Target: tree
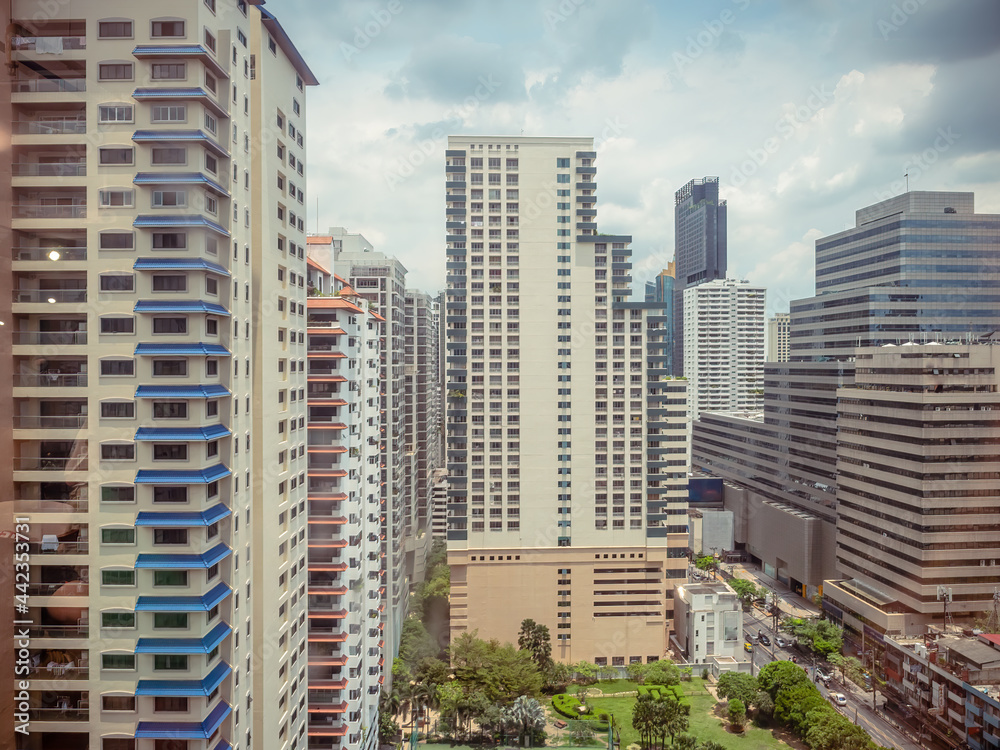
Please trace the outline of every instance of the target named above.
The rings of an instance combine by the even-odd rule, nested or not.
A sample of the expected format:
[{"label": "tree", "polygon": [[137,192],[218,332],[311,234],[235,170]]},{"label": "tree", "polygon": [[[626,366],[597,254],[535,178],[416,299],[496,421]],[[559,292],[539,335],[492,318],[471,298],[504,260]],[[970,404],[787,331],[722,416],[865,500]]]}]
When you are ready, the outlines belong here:
[{"label": "tree", "polygon": [[631,663],[626,666],[626,674],[627,678],[642,685],[647,671],[647,665],[637,662],[635,663]]},{"label": "tree", "polygon": [[523,695],[518,697],[506,712],[512,723],[516,723],[519,728],[519,737],[521,744],[524,744],[524,739],[532,735],[534,731],[543,728],[546,722],[545,711],[536,699]]},{"label": "tree", "polygon": [[730,724],[735,728],[742,732],[746,717],[746,705],[741,701],[737,699],[731,699],[728,703],[727,711]]},{"label": "tree", "polygon": [[648,664],[645,675],[644,684],[665,686],[678,685],[681,677],[680,670],[677,666],[668,660],[662,659],[661,660]]},{"label": "tree", "polygon": [[657,702],[658,706],[655,714],[660,737],[669,736],[672,746],[676,735],[686,732],[689,726],[690,705],[682,703],[672,696],[661,697]]},{"label": "tree", "polygon": [[498,640],[485,641],[478,638],[477,633],[464,633],[453,641],[449,651],[456,680],[467,694],[480,694],[489,702],[510,705],[520,695],[535,696],[541,691],[542,677],[529,652],[516,650],[511,644],[501,644]]},{"label": "tree", "polygon": [[777,702],[779,692],[804,684],[812,686],[804,670],[791,662],[787,661],[776,661],[768,664],[760,669],[757,677],[759,686],[771,695],[772,699]]},{"label": "tree", "polygon": [[387,711],[381,711],[379,715],[379,741],[381,745],[393,744],[400,733],[400,727],[393,714]]},{"label": "tree", "polygon": [[725,746],[717,742],[711,740],[707,740],[698,745],[698,750],[728,750]]},{"label": "tree", "polygon": [[714,555],[706,555],[696,559],[695,565],[699,570],[706,571],[714,571],[718,568],[718,563]]},{"label": "tree", "polygon": [[656,731],[656,716],[655,700],[648,692],[639,695],[633,707],[632,716],[632,726],[639,733],[641,742],[645,747],[651,745]]},{"label": "tree", "polygon": [[863,672],[863,668],[860,660],[852,656],[844,656],[838,653],[829,655],[829,662],[836,668],[840,670],[842,681],[846,683],[848,679],[855,682],[860,682]]},{"label": "tree", "polygon": [[544,672],[552,666],[550,634],[547,626],[535,623],[533,619],[526,619],[522,621],[518,639],[518,649],[529,651],[538,668]]},{"label": "tree", "polygon": [[843,630],[832,621],[811,619],[793,618],[787,621],[789,631],[801,642],[821,657],[828,657],[832,654],[839,654],[843,647]]},{"label": "tree", "polygon": [[734,578],[729,581],[730,587],[734,590],[743,605],[744,609],[748,609],[751,603],[757,596],[757,586],[751,581],[746,579]]},{"label": "tree", "polygon": [[597,673],[597,667],[592,663],[585,661],[580,661],[572,666],[573,671],[577,674],[578,678],[581,682],[592,682],[596,679]]},{"label": "tree", "polygon": [[758,724],[764,724],[769,723],[773,716],[775,706],[772,697],[767,691],[759,690],[753,702],[756,708],[756,720]]},{"label": "tree", "polygon": [[717,694],[720,700],[726,700],[735,699],[741,701],[746,707],[755,704],[759,690],[758,679],[746,673],[732,672],[726,672],[719,676],[717,687]]},{"label": "tree", "polygon": [[410,672],[423,658],[437,658],[441,652],[439,645],[420,620],[411,617],[404,620],[400,637],[399,658]]}]

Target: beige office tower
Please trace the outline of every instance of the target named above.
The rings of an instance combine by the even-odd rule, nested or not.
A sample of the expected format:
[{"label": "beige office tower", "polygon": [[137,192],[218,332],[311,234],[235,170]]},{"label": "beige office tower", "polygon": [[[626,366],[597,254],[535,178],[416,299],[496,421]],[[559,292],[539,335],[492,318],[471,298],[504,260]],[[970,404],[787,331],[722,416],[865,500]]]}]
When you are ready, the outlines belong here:
[{"label": "beige office tower", "polygon": [[857,349],[854,383],[837,389],[837,468],[838,474],[837,565],[844,578],[824,582],[824,605],[829,615],[859,633],[863,629],[872,637],[922,635],[930,624],[970,626],[976,617],[994,608],[994,595],[1000,585],[1000,534],[996,522],[1000,508],[996,480],[1000,467],[997,445],[1000,441],[1000,346],[989,344],[906,344]]},{"label": "beige office tower", "polygon": [[790,313],[778,313],[767,319],[767,362],[788,362],[790,354]]},{"label": "beige office tower", "polygon": [[68,0],[45,5],[15,0],[7,42],[12,70],[13,309],[10,320],[14,407],[12,463],[17,513],[30,527],[28,713],[32,732],[17,747],[104,750],[291,748],[305,744],[305,440],[304,136],[305,87],[317,82],[276,20],[258,3],[230,0],[179,0],[169,4]]},{"label": "beige office tower", "polygon": [[667,648],[674,586],[686,573],[686,383],[668,378],[666,320],[656,303],[630,302],[630,237],[597,234],[596,159],[593,138],[452,136],[446,152],[447,282],[446,311],[447,382],[448,522],[452,637],[477,629],[480,636],[515,642],[521,621],[529,617],[551,629],[554,657],[565,662],[585,660],[614,665],[662,658]]},{"label": "beige office tower", "polygon": [[383,571],[381,549],[380,431],[382,426],[379,393],[381,318],[326,268],[310,258],[308,314],[308,444],[309,466],[308,484],[309,698],[308,747],[314,750],[377,749],[379,696],[383,678]]}]

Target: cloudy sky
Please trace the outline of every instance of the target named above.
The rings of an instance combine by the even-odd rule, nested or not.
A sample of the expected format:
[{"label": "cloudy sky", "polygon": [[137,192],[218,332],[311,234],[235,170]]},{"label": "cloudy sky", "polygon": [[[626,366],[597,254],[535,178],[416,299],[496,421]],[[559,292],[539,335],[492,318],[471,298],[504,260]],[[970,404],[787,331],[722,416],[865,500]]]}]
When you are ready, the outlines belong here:
[{"label": "cloudy sky", "polygon": [[729,273],[769,287],[769,310],[788,310],[788,300],[813,294],[813,240],[853,225],[855,209],[902,192],[905,172],[912,190],[975,190],[978,211],[1000,213],[1000,3],[995,0],[702,0],[698,2],[619,0],[267,0],[322,83],[309,91],[308,120],[310,231],[338,224],[362,233],[380,249],[399,258],[409,270],[408,285],[434,292],[444,286],[444,134],[593,136],[599,143],[600,232],[632,234],[637,288],[673,257],[673,192],[692,178],[718,174],[729,206]]}]

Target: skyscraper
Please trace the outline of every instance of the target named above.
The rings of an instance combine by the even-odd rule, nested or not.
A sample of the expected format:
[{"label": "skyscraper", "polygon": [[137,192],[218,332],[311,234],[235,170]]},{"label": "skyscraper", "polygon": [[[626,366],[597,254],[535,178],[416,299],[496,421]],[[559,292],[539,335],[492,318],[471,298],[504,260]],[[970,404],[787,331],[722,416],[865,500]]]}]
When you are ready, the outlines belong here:
[{"label": "skyscraper", "polygon": [[778,313],[767,319],[767,362],[787,362],[789,358],[790,346],[790,313]]},{"label": "skyscraper", "polygon": [[662,313],[666,319],[663,325],[666,329],[666,340],[670,343],[666,351],[666,369],[673,373],[673,339],[682,326],[675,325],[673,304],[674,300],[675,272],[675,262],[670,260],[666,269],[662,270],[653,280],[646,283],[645,292],[645,301],[659,303]]},{"label": "skyscraper", "polygon": [[[717,176],[691,180],[675,193],[675,257],[674,310],[675,329],[679,329],[683,319],[684,289],[708,281],[727,278],[727,210],[726,201],[719,201],[719,180]],[[673,344],[673,374],[682,375],[684,371],[684,343],[682,335],[676,335]]]},{"label": "skyscraper", "polygon": [[727,279],[706,282],[684,290],[683,336],[686,340],[684,374],[688,381],[689,398],[688,405],[689,415],[695,419],[704,411],[758,411],[763,404],[764,316],[766,289],[742,281]]},{"label": "skyscraper", "polygon": [[746,489],[745,503],[764,529],[748,528],[748,549],[776,574],[787,577],[794,583],[814,587],[839,576],[835,550],[838,489],[837,452],[837,389],[851,386],[855,376],[855,352],[861,347],[930,342],[945,343],[980,337],[1000,328],[1000,272],[995,265],[1000,249],[1000,214],[975,214],[973,193],[939,192],[910,192],[856,211],[856,227],[816,240],[816,297],[791,302],[790,362],[765,364],[765,412],[760,420],[733,415],[707,414],[694,427],[692,462],[695,468],[724,477]]},{"label": "skyscraper", "polygon": [[[178,0],[167,17],[150,4],[64,1],[40,11],[37,3],[15,1],[11,35],[13,173],[6,184],[13,212],[13,307],[4,329],[12,331],[13,446],[10,452],[16,513],[29,519],[30,716],[32,733],[65,748],[150,747],[182,742],[191,750],[224,746],[287,748],[305,730],[306,716],[296,710],[306,693],[304,578],[305,490],[304,363],[304,191],[306,87],[317,81],[277,20],[255,2]],[[265,150],[253,148],[263,130],[274,139]]]},{"label": "skyscraper", "polygon": [[309,746],[313,750],[378,747],[379,696],[383,679],[384,623],[380,622],[385,590],[381,544],[380,438],[382,423],[379,393],[381,318],[339,278],[310,258],[310,288],[318,290],[308,298],[308,399],[309,419],[308,532]]},{"label": "skyscraper", "polygon": [[[666,649],[672,599],[663,597],[686,572],[686,381],[670,379],[665,363],[664,317],[655,303],[629,302],[630,237],[596,234],[596,155],[591,138],[451,137],[446,151],[447,325],[448,546],[452,578],[451,611],[452,636],[478,628],[479,636],[514,641],[523,617],[548,625],[553,635],[553,656],[560,660],[617,664],[661,658]],[[631,573],[635,584],[624,591],[617,581]]]}]

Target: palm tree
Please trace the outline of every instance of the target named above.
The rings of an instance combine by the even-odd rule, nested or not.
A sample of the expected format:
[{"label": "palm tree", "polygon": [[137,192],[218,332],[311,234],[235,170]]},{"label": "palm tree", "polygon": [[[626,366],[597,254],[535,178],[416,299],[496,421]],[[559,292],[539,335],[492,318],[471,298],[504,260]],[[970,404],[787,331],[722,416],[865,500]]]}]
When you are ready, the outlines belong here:
[{"label": "palm tree", "polygon": [[525,736],[531,736],[532,731],[544,727],[546,719],[544,710],[536,699],[522,695],[516,699],[507,711],[509,719],[518,726],[520,731],[519,738],[522,745]]}]

